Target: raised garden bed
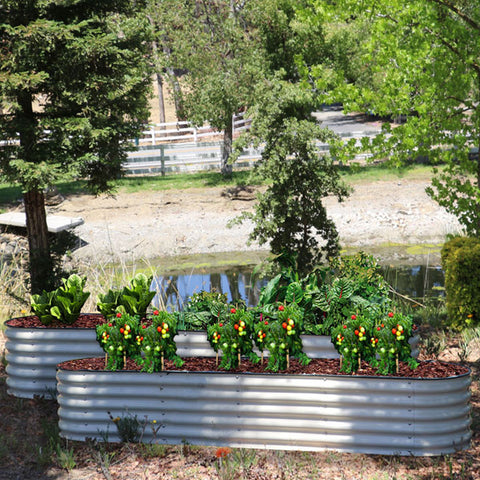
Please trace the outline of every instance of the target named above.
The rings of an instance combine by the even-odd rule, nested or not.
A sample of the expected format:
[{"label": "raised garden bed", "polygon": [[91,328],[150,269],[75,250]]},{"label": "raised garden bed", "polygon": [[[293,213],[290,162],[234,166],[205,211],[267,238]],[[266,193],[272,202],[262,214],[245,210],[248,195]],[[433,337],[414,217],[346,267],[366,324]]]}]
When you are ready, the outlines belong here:
[{"label": "raised garden bed", "polygon": [[[104,358],[64,362],[57,371],[60,430],[63,437],[73,440],[84,440],[88,438],[119,440],[113,417],[135,416],[145,423],[142,441],[164,444],[189,444],[255,448],[320,451],[325,450],[394,455],[441,455],[468,448],[471,436],[469,398],[470,372],[464,367],[436,362],[422,363],[414,375],[431,376],[435,378],[373,376],[364,368],[356,375],[321,374],[323,367],[328,372],[338,371],[339,361],[335,359],[313,360],[308,367],[317,373],[311,373],[293,362],[288,373],[217,372],[214,359],[187,359],[182,371],[168,369],[174,367],[167,362],[167,371],[150,374],[133,370],[103,371]],[[240,370],[252,370],[245,361]],[[196,368],[207,368],[211,371],[192,371]],[[400,375],[405,375],[407,370],[402,367]]]},{"label": "raised garden bed", "polygon": [[[85,314],[80,317],[78,322],[70,326],[56,324],[46,327],[40,323],[37,317],[31,316],[12,319],[6,322],[7,375],[8,393],[21,398],[32,398],[37,395],[49,397],[55,394],[56,386],[56,365],[67,360],[102,356],[104,352],[97,341],[94,327],[104,321],[103,316],[96,314]],[[177,353],[181,358],[190,356],[211,357],[216,355],[208,343],[205,331],[180,331],[176,337]],[[329,336],[302,335],[304,351],[309,358],[338,358],[338,354],[332,344]],[[419,336],[412,338],[412,354],[415,358],[418,354]]]}]

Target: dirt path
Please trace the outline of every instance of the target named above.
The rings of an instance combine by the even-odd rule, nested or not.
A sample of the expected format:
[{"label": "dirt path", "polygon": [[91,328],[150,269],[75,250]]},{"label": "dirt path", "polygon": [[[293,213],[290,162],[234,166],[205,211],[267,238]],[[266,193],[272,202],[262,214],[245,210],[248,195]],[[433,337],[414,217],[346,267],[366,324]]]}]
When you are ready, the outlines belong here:
[{"label": "dirt path", "polygon": [[[187,254],[257,250],[261,247],[257,244],[247,245],[248,236],[252,228],[250,222],[227,229],[227,222],[245,211],[254,209],[256,191],[242,192],[237,196],[225,195],[225,188],[196,189],[155,191],[96,198],[86,195],[71,197],[55,207],[50,208],[50,213],[75,217],[80,216],[85,220],[84,225],[77,227],[76,232],[85,244],[73,253],[76,258],[92,261],[151,259],[157,257]],[[333,197],[325,200],[328,213],[336,223],[343,246],[363,247],[387,244],[434,244],[443,243],[446,234],[458,232],[459,226],[455,218],[448,214],[424,193],[429,180],[402,181],[398,180],[356,185],[354,193],[341,205]]]}]

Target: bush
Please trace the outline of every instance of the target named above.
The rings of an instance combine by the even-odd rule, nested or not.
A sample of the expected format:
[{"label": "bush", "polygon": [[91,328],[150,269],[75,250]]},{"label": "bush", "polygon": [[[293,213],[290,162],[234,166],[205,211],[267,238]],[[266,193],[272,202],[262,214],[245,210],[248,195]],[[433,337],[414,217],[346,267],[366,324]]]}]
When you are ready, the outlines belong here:
[{"label": "bush", "polygon": [[469,237],[456,237],[445,243],[441,253],[443,267],[445,275],[446,305],[447,309],[449,326],[460,331],[466,328],[478,325],[480,320],[480,239]]}]

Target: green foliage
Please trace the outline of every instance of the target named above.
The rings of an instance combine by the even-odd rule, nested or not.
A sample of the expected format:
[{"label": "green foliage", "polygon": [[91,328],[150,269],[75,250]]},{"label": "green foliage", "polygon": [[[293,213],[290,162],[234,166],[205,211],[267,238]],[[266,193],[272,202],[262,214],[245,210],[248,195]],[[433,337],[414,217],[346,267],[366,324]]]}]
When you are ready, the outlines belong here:
[{"label": "green foliage", "polygon": [[[302,364],[306,365],[310,361],[307,356],[303,353],[303,347],[300,335],[303,330],[303,312],[296,303],[278,306],[278,313],[276,319],[270,319],[268,324],[262,319],[256,329],[257,334],[255,338],[256,343],[262,351],[265,344],[269,351],[269,359],[267,369],[274,371],[285,370],[289,368],[289,359],[295,357],[299,359]],[[259,334],[260,329],[266,333],[263,342],[259,342],[260,339]]]},{"label": "green foliage", "polygon": [[214,351],[222,350],[222,359],[219,367],[229,370],[236,368],[241,361],[241,356],[247,356],[252,362],[257,363],[259,360],[258,356],[253,352],[253,343],[252,339],[254,328],[254,317],[252,312],[241,308],[237,309],[233,307],[230,310],[217,324],[211,325],[207,328],[207,338]]},{"label": "green foliage", "polygon": [[228,311],[228,302],[227,295],[214,291],[207,292],[203,290],[193,294],[188,300],[183,312],[178,313],[179,318],[183,323],[183,327],[187,330],[206,330],[208,326],[217,322],[220,317]]},{"label": "green foliage", "polygon": [[55,321],[67,324],[73,324],[78,318],[82,308],[91,293],[83,291],[87,279],[74,274],[66,279],[62,279],[63,285],[53,291],[48,292],[44,291],[40,294],[35,294],[31,296],[31,307],[34,314],[38,316],[41,321],[45,326]]},{"label": "green foliage", "polygon": [[453,329],[460,330],[478,325],[480,321],[480,295],[478,294],[480,286],[479,282],[480,276],[480,239],[468,237],[455,237],[444,244],[441,254],[443,267],[445,274],[446,305],[448,317],[447,322]]},{"label": "green foliage", "polygon": [[141,347],[142,357],[141,362],[143,365],[143,371],[150,372],[162,371],[164,368],[164,359],[170,359],[179,367],[184,363],[176,353],[176,346],[174,338],[177,333],[177,323],[174,315],[170,313],[162,311],[154,311],[152,318],[152,325],[146,328],[141,329],[137,340]]},{"label": "green foliage", "polygon": [[144,273],[137,273],[130,283],[130,287],[126,286],[120,291],[116,291],[111,289],[105,294],[99,294],[98,298],[97,309],[107,318],[114,316],[117,312],[126,313],[130,315],[137,315],[141,318],[145,318],[148,307],[155,295],[155,291],[150,291],[150,287],[154,276],[147,277]]},{"label": "green foliage", "polygon": [[384,132],[371,142],[365,138],[361,149],[372,149],[379,158],[388,158],[397,165],[419,160],[427,160],[433,164],[444,163],[447,167],[438,171],[427,193],[457,218],[469,236],[480,236],[480,187],[479,183],[480,157],[472,153],[472,149],[478,149],[480,142],[480,69],[478,63],[480,45],[477,40],[480,33],[480,13],[475,2],[458,2],[427,0],[412,0],[406,7],[402,0],[369,0],[362,2],[347,0],[336,3],[346,19],[355,17],[356,21],[368,22],[369,37],[359,56],[369,74],[355,84],[345,85],[342,89],[343,103],[348,110],[367,111],[392,118],[403,116],[406,122],[393,128],[389,125],[384,125]]},{"label": "green foliage", "polygon": [[409,342],[414,329],[411,317],[398,313],[389,312],[385,315],[373,316],[366,314],[352,315],[345,320],[343,324],[336,326],[332,331],[331,337],[333,345],[342,357],[342,371],[349,373],[357,371],[361,366],[361,360],[365,361],[372,366],[377,367],[379,373],[385,375],[398,373],[398,362],[403,361],[408,363],[412,369],[418,365],[411,355],[411,348]]},{"label": "green foliage", "polygon": [[[232,150],[232,115],[241,111],[253,101],[253,86],[263,75],[264,65],[262,61],[261,46],[257,40],[249,15],[248,8],[238,2],[186,2],[180,3],[175,0],[162,0],[152,3],[150,16],[155,25],[155,33],[163,52],[159,64],[162,75],[165,67],[172,86],[178,108],[177,115],[201,126],[206,121],[224,134],[222,173],[231,174],[232,167],[227,162]],[[173,75],[174,69],[181,69],[185,72],[180,83]]]},{"label": "green foliage", "polygon": [[45,218],[44,189],[53,185],[67,172],[72,176],[84,178],[91,192],[97,193],[112,190],[112,180],[123,174],[122,166],[132,145],[131,139],[138,137],[149,117],[148,93],[151,88],[151,70],[148,55],[150,47],[150,28],[141,12],[143,2],[108,1],[93,3],[60,2],[39,0],[24,2],[5,0],[0,11],[0,138],[4,141],[0,147],[0,178],[21,186],[27,216],[32,293],[40,293],[45,281],[51,277],[53,266]]},{"label": "green foliage", "polygon": [[380,272],[378,264],[374,256],[359,252],[353,255],[337,257],[331,260],[331,279],[323,284],[317,297],[314,306],[321,310],[324,314],[317,316],[317,323],[307,326],[308,332],[315,334],[321,333],[327,335],[331,334],[331,329],[343,322],[343,319],[360,313],[374,317],[384,314],[392,307],[392,302],[389,296],[389,288]]},{"label": "green foliage", "polygon": [[338,233],[321,200],[328,196],[336,196],[340,202],[348,193],[348,189],[343,183],[336,167],[329,156],[318,154],[316,144],[317,140],[335,143],[334,135],[316,125],[311,113],[315,106],[315,96],[308,90],[277,79],[263,85],[257,96],[257,105],[248,112],[252,120],[252,127],[242,142],[264,143],[261,161],[256,166],[259,173],[270,182],[265,192],[259,195],[255,211],[245,213],[237,218],[236,223],[249,218],[255,225],[249,238],[262,244],[269,243],[272,254],[279,255],[283,253],[297,256],[297,269],[303,275],[328,258],[338,254]]},{"label": "green foliage", "polygon": [[132,316],[128,314],[117,313],[116,316],[109,321],[96,327],[96,338],[105,352],[107,357],[106,368],[112,370],[124,369],[127,358],[140,359],[139,355],[141,342],[140,337],[140,321],[138,316]]}]

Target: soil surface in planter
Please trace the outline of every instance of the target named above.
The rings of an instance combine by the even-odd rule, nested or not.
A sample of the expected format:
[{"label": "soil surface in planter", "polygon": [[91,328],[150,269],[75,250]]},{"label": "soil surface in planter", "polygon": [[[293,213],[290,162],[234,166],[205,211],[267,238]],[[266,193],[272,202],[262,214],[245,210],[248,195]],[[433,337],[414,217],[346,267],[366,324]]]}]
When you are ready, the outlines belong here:
[{"label": "soil surface in planter", "polygon": [[[266,370],[267,362],[254,364],[248,360],[243,360],[238,368],[227,371],[217,367],[215,358],[191,357],[183,359],[185,363],[182,367],[176,367],[171,361],[165,360],[165,371],[217,372],[236,373],[265,373],[275,375],[271,371]],[[467,374],[470,369],[460,364],[435,361],[422,361],[414,371],[405,362],[400,362],[399,371],[396,377],[425,378],[444,378]],[[345,375],[340,369],[340,359],[312,359],[308,365],[304,366],[296,359],[291,359],[289,369],[278,373],[299,374],[334,375]],[[87,370],[100,371],[105,370],[105,358],[89,358],[63,362],[59,365],[62,370]],[[357,371],[356,375],[365,376],[380,376],[377,371],[365,362],[362,362],[361,368]],[[128,359],[125,371],[140,371],[141,367],[132,360]]]},{"label": "soil surface in planter", "polygon": [[94,328],[98,325],[105,323],[104,315],[92,313],[87,313],[85,314],[80,314],[79,318],[72,324],[67,324],[55,321],[47,325],[42,324],[38,316],[33,315],[29,316],[14,318],[7,321],[6,324],[11,327],[36,328]]}]

